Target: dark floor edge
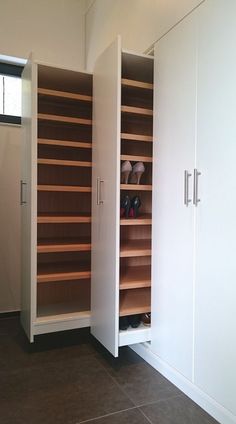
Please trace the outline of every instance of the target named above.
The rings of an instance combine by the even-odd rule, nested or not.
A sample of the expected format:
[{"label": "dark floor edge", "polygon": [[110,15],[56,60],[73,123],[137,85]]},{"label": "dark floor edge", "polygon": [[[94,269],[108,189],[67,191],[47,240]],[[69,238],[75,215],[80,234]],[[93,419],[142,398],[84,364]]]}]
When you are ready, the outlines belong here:
[{"label": "dark floor edge", "polygon": [[13,311],[9,312],[0,312],[0,319],[3,319],[15,317],[19,317],[20,315],[20,311]]}]

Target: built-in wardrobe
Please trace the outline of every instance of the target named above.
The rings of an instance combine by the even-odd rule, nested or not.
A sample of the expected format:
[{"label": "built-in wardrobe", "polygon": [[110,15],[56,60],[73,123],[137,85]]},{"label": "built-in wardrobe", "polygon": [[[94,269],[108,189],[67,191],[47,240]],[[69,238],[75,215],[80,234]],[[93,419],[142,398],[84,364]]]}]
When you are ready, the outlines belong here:
[{"label": "built-in wardrobe", "polygon": [[[206,0],[155,44],[154,58],[122,50],[119,36],[98,58],[93,69],[93,89],[91,75],[79,73],[64,84],[56,71],[44,65],[28,64],[23,75],[26,99],[24,113],[25,149],[21,191],[23,228],[23,303],[22,322],[31,342],[35,334],[89,326],[93,335],[116,357],[120,346],[128,345],[222,423],[235,423],[236,409],[235,333],[236,265],[235,255],[236,225],[236,58],[233,47],[236,42],[236,5],[234,0]],[[122,163],[129,161],[133,168],[139,160],[146,166],[139,184],[121,179]],[[119,329],[119,318],[151,312],[151,327],[140,324],[137,328]],[[141,203],[137,217],[122,215],[122,198],[138,196]],[[60,112],[58,104],[69,92],[89,97],[74,100],[76,107],[65,104]],[[47,251],[53,245],[74,245],[83,245],[84,251]],[[75,279],[59,277],[62,263]],[[83,220],[74,222],[41,222],[48,218]],[[59,161],[85,162],[72,170],[72,163],[55,164]],[[60,123],[52,120],[61,114]],[[35,65],[42,77],[36,77]],[[46,280],[52,272],[51,281]],[[54,189],[45,190],[45,185]],[[49,95],[56,90],[56,96]]]}]

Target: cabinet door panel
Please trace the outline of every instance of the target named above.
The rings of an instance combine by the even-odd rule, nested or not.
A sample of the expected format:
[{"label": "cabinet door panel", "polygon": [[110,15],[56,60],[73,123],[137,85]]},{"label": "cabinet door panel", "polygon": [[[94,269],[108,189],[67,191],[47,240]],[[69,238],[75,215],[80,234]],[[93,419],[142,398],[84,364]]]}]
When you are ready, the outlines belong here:
[{"label": "cabinet door panel", "polygon": [[[152,279],[153,283],[152,298],[152,348],[155,353],[188,378],[192,378],[193,316],[193,261],[194,239],[194,210],[191,202],[187,208],[184,204],[184,170],[193,173],[195,154],[195,121],[196,99],[196,29],[195,14],[185,20],[157,43],[155,50],[155,97],[154,164],[153,221],[153,272]],[[193,175],[189,179],[189,199],[193,197],[192,187]]]},{"label": "cabinet door panel", "polygon": [[232,0],[209,0],[199,8],[199,50],[198,81],[198,117],[197,166],[202,174],[199,178],[199,196],[201,200],[198,206],[197,215],[196,272],[196,304],[195,383],[229,410],[236,414],[236,404],[235,400],[236,386],[236,370],[235,366],[236,348],[236,323],[235,319],[236,295],[236,227],[235,223],[236,211],[236,59],[234,48],[236,41],[236,27],[235,23],[236,9],[236,2]]},{"label": "cabinet door panel", "polygon": [[21,321],[24,329],[30,341],[33,341],[33,325],[36,315],[36,272],[37,220],[37,123],[37,117],[36,113],[37,103],[37,70],[35,65],[30,57],[22,73],[22,154],[21,177],[21,272],[21,285],[22,289],[21,304]]},{"label": "cabinet door panel", "polygon": [[[119,215],[120,207],[119,203],[120,175],[120,118],[121,52],[120,37],[99,57],[95,65],[93,87],[93,165],[92,228],[92,270],[91,293],[91,332],[114,356],[118,356],[118,330],[119,308]],[[98,205],[100,199],[103,202]]]}]

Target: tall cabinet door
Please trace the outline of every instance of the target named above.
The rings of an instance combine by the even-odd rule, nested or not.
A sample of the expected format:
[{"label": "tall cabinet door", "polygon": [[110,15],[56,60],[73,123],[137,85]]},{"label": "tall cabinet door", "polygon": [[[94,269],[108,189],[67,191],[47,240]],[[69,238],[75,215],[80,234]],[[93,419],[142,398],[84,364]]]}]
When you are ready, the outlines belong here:
[{"label": "tall cabinet door", "polygon": [[235,365],[236,349],[236,322],[235,318],[236,300],[236,139],[236,58],[235,50],[236,40],[236,4],[235,0],[208,0],[199,9],[199,48],[198,79],[198,116],[197,167],[201,173],[199,177],[199,188],[198,193],[200,200],[197,209],[196,277],[195,374],[195,383],[207,393],[236,415],[235,395],[236,391],[236,369]]},{"label": "tall cabinet door", "polygon": [[37,111],[37,69],[30,56],[22,74],[22,95],[23,99],[22,106],[22,155],[21,178],[21,241],[21,279],[22,283],[21,310],[21,321],[24,329],[30,341],[33,341],[33,325],[36,315],[36,257],[37,237],[36,233],[37,229],[37,139],[36,115]]},{"label": "tall cabinet door", "polygon": [[152,279],[153,283],[152,298],[152,341],[151,348],[161,358],[191,380],[192,374],[193,335],[193,262],[194,240],[194,210],[192,204],[192,189],[195,154],[195,122],[196,100],[196,17],[192,15],[186,19],[157,43],[155,50],[155,86],[154,171],[153,180],[155,188],[153,194],[153,262],[152,266],[153,272]]},{"label": "tall cabinet door", "polygon": [[91,332],[114,356],[118,356],[119,282],[119,221],[120,207],[119,203],[120,175],[120,101],[121,73],[121,41],[118,37],[115,42],[106,49],[104,53],[99,56],[94,69],[93,92],[93,140],[92,211],[92,269],[91,292]]}]

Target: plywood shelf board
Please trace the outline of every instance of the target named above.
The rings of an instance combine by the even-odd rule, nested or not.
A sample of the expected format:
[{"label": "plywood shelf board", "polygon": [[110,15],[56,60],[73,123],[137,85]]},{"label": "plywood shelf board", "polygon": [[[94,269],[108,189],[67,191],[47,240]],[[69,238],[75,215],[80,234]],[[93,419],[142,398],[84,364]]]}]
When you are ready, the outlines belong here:
[{"label": "plywood shelf board", "polygon": [[38,264],[37,283],[57,282],[62,281],[70,281],[77,280],[90,279],[91,275],[90,264],[83,265],[76,263],[51,263],[49,264]]},{"label": "plywood shelf board", "polygon": [[152,219],[151,214],[142,214],[136,218],[121,218],[120,221],[120,225],[124,226],[128,226],[145,225],[151,225],[152,223]]},{"label": "plywood shelf board", "polygon": [[80,167],[92,167],[92,162],[84,161],[63,160],[55,159],[45,159],[41,158],[36,162],[41,165],[50,165],[61,166]]},{"label": "plywood shelf board", "polygon": [[91,317],[91,311],[87,310],[83,311],[76,311],[76,308],[78,308],[78,304],[75,302],[69,302],[65,303],[50,304],[45,306],[38,306],[38,311],[36,320],[35,324],[38,325],[42,323],[56,321],[76,319],[76,318],[80,319],[89,318]]},{"label": "plywood shelf board", "polygon": [[46,239],[38,240],[37,248],[37,252],[40,253],[64,252],[83,251],[90,251],[91,249],[91,241],[88,239],[77,239],[73,238],[67,239],[59,239],[55,238],[57,239]]},{"label": "plywood shelf board", "polygon": [[47,224],[66,223],[91,223],[91,216],[83,216],[71,214],[66,215],[64,214],[39,214],[37,220],[38,224]]},{"label": "plywood shelf board", "polygon": [[121,133],[121,139],[128,141],[146,142],[153,142],[153,137],[151,136],[139,134],[127,133],[122,132],[124,133]]},{"label": "plywood shelf board", "polygon": [[125,190],[146,191],[152,191],[152,185],[142,184],[121,184],[120,187],[121,190]]},{"label": "plywood shelf board", "polygon": [[92,102],[92,96],[85,95],[81,94],[74,93],[62,91],[54,90],[42,88],[38,88],[38,94],[43,95],[55,97],[64,98],[75,100],[83,101],[88,102]]},{"label": "plywood shelf board", "polygon": [[121,291],[120,294],[120,316],[124,316],[149,312],[151,311],[151,293],[150,288],[140,288],[142,289],[127,290]]},{"label": "plywood shelf board", "polygon": [[148,116],[153,116],[153,110],[151,109],[141,108],[130,106],[123,105],[122,107],[121,105],[121,112],[124,113],[129,113]]},{"label": "plywood shelf board", "polygon": [[93,190],[92,189],[91,187],[75,186],[68,186],[50,185],[38,185],[38,191],[55,192],[76,192],[85,193],[89,193]]},{"label": "plywood shelf board", "polygon": [[144,266],[140,266],[122,267],[121,265],[120,276],[120,290],[132,289],[146,287],[150,287],[151,285],[151,265],[146,265]]},{"label": "plywood shelf board", "polygon": [[129,240],[121,241],[120,248],[120,257],[124,258],[125,257],[135,257],[150,256],[151,254],[151,240],[147,239],[142,239],[144,240]]},{"label": "plywood shelf board", "polygon": [[41,120],[46,120],[53,121],[76,124],[87,125],[92,125],[92,120],[90,119],[81,118],[64,116],[59,115],[47,114],[39,113],[38,115],[38,119]]},{"label": "plywood shelf board", "polygon": [[124,78],[122,78],[121,82],[123,86],[126,86],[140,88],[151,90],[153,90],[154,87],[153,84],[148,83],[140,81],[133,80]]},{"label": "plywood shelf board", "polygon": [[121,156],[121,160],[125,161],[127,160],[132,162],[136,162],[140,161],[148,163],[152,163],[153,160],[152,157],[144,156],[123,154]]},{"label": "plywood shelf board", "polygon": [[65,140],[49,139],[39,138],[38,140],[38,144],[41,145],[59,146],[64,147],[80,148],[91,149],[92,147],[92,143],[88,142],[77,141],[75,142],[69,140]]}]

